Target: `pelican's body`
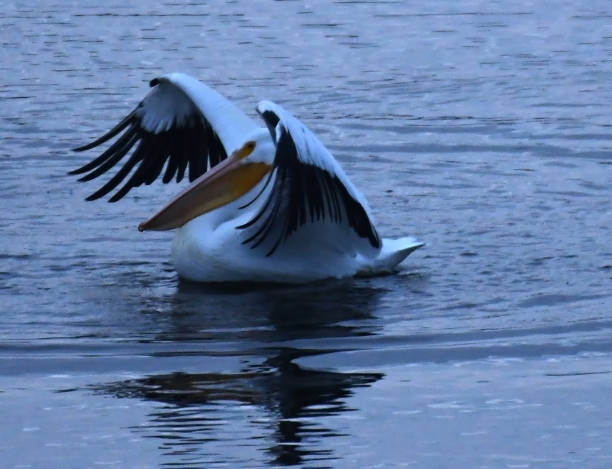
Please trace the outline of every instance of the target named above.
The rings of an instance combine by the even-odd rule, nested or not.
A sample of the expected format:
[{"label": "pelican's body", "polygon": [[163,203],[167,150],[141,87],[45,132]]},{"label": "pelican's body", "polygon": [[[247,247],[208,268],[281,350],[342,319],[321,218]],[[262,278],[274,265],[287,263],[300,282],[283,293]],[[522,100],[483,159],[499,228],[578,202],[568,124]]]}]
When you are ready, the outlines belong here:
[{"label": "pelican's body", "polygon": [[[342,242],[346,233],[332,222],[316,228],[310,227],[300,230],[278,249],[273,256],[258,255],[242,243],[243,239],[235,228],[236,224],[246,222],[252,214],[246,213],[234,219],[222,221],[206,214],[190,221],[176,231],[172,246],[172,259],[177,273],[184,278],[200,282],[268,282],[303,283],[328,278],[341,278],[359,275],[367,276],[391,272],[409,253],[423,245],[411,237],[396,239],[383,239],[382,249],[374,250],[347,249]],[[323,239],[319,234],[323,228],[326,234]]]},{"label": "pelican's body", "polygon": [[119,139],[99,157],[74,173],[89,172],[82,180],[93,179],[111,168],[137,144],[123,168],[103,187],[87,199],[91,200],[104,196],[126,178],[135,166],[129,180],[110,200],[117,201],[133,187],[152,183],[164,169],[163,182],[168,182],[176,175],[179,181],[188,167],[192,183],[157,214],[139,226],[140,230],[176,229],[172,250],[173,263],[180,277],[199,282],[269,282],[300,283],[324,279],[391,272],[409,253],[423,245],[410,237],[392,240],[380,238],[373,224],[365,198],[356,189],[328,150],[302,123],[281,107],[268,101],[261,101],[257,108],[268,128],[260,127],[223,97],[200,82],[184,74],[171,74],[151,81],[152,90],[132,113],[103,137],[77,150],[85,150],[101,144],[123,131]]}]

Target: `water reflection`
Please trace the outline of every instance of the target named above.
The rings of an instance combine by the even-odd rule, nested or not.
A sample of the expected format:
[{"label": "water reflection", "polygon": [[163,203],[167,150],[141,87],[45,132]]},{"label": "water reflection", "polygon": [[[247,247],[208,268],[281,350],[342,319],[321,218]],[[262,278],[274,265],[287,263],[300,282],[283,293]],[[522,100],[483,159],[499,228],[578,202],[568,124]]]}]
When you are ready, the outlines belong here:
[{"label": "water reflection", "polygon": [[347,281],[328,282],[303,286],[254,285],[248,286],[235,285],[227,287],[200,285],[182,281],[178,283],[176,291],[153,312],[146,313],[158,315],[154,318],[165,325],[156,338],[165,341],[250,339],[267,342],[275,342],[298,339],[309,339],[358,336],[374,334],[381,326],[370,313],[376,310],[379,298],[387,292],[383,289],[370,287],[367,282]]},{"label": "water reflection", "polygon": [[[190,354],[194,348],[202,348],[201,372],[176,371],[98,385],[94,390],[119,398],[142,399],[164,404],[149,414],[150,422],[133,430],[161,440],[164,456],[172,455],[172,465],[195,466],[228,461],[228,456],[216,447],[227,439],[242,440],[241,447],[254,447],[271,465],[293,465],[335,459],[330,438],[342,437],[342,429],[326,427],[320,417],[336,415],[350,410],[345,401],[356,388],[369,385],[382,377],[381,373],[343,373],[299,367],[293,360],[309,355],[327,353],[343,348],[334,339],[343,339],[376,333],[376,318],[371,315],[383,291],[353,282],[299,287],[280,287],[215,289],[181,282],[168,305],[166,328],[159,335],[158,340],[179,345],[190,341]],[[207,370],[207,358],[218,345],[230,341],[233,348],[219,353],[240,359],[236,369],[222,372]]]}]

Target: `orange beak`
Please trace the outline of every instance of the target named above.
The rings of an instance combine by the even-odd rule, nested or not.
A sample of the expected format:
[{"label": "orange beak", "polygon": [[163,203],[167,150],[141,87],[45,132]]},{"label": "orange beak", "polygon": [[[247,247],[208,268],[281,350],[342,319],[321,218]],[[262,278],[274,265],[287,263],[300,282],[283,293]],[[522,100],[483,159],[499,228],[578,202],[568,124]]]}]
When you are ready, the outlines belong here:
[{"label": "orange beak", "polygon": [[192,219],[225,205],[239,198],[253,188],[272,167],[262,162],[246,162],[242,160],[252,153],[255,147],[255,142],[249,141],[241,148],[233,153],[225,160],[219,163],[194,181],[151,218],[138,226],[138,231],[153,230],[169,230],[180,227]]}]

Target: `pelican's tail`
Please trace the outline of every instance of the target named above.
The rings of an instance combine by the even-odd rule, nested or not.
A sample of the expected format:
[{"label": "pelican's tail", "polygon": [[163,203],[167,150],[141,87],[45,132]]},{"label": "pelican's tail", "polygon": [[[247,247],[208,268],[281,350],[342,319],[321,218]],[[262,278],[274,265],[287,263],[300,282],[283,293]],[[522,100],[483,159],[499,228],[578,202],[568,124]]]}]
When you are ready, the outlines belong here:
[{"label": "pelican's tail", "polygon": [[407,256],[415,250],[425,245],[425,243],[419,241],[412,237],[404,237],[396,239],[383,238],[382,247],[377,257],[363,266],[358,273],[358,275],[369,276],[392,272],[398,264],[402,262]]}]

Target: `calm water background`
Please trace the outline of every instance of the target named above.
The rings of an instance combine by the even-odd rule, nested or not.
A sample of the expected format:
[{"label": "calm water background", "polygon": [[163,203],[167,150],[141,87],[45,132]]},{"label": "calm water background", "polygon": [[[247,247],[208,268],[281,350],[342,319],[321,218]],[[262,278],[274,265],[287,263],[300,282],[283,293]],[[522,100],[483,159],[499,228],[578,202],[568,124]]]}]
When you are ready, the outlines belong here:
[{"label": "calm water background", "polygon": [[[0,414],[0,451],[3,467],[333,467],[612,468],[612,205],[612,8],[609,1],[573,2],[334,2],[312,1],[265,2],[130,2],[111,0],[104,2],[0,2]],[[138,234],[136,227],[178,190],[158,184],[135,192],[119,204],[83,202],[96,186],[80,184],[65,174],[93,156],[68,151],[109,129],[145,95],[149,78],[174,70],[192,73],[251,113],[258,99],[274,99],[292,111],[322,138],[368,198],[383,236],[414,234],[428,246],[410,256],[398,275],[304,286],[221,290],[179,282],[168,260],[171,234]]]}]

